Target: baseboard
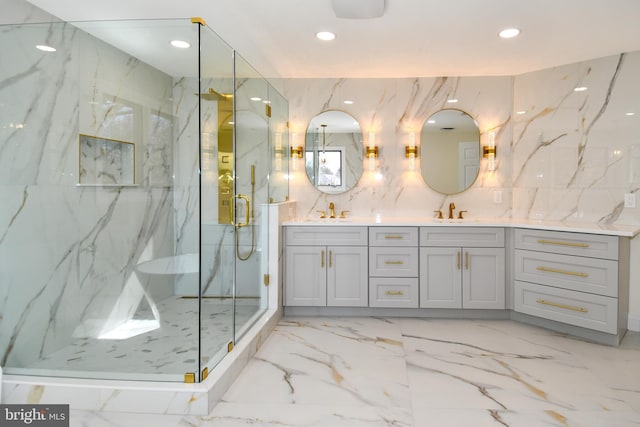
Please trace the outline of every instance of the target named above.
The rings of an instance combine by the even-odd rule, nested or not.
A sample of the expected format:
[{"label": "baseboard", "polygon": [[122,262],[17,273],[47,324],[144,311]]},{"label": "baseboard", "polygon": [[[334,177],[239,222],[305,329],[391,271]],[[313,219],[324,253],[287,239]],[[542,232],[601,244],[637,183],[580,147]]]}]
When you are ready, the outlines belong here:
[{"label": "baseboard", "polygon": [[628,322],[627,329],[631,331],[640,332],[640,314],[629,314],[628,318]]}]

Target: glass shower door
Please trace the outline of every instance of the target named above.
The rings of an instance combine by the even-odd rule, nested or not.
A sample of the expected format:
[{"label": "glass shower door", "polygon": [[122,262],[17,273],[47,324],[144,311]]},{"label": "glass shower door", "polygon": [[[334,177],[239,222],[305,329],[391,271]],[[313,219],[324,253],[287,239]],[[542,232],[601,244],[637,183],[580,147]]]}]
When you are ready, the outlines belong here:
[{"label": "glass shower door", "polygon": [[270,153],[269,146],[269,119],[271,112],[269,101],[268,83],[242,58],[236,52],[235,59],[235,182],[234,207],[235,285],[235,341],[239,339],[267,307],[266,269],[267,263],[267,237],[269,190]]}]

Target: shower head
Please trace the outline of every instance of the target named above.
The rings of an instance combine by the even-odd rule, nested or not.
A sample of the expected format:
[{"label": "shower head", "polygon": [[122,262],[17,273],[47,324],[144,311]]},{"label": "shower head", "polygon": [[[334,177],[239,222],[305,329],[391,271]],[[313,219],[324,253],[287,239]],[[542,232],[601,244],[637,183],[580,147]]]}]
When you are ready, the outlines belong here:
[{"label": "shower head", "polygon": [[212,88],[209,88],[207,93],[203,93],[197,94],[195,95],[199,95],[203,100],[212,101],[229,100],[233,98],[233,94],[224,94],[216,91]]}]

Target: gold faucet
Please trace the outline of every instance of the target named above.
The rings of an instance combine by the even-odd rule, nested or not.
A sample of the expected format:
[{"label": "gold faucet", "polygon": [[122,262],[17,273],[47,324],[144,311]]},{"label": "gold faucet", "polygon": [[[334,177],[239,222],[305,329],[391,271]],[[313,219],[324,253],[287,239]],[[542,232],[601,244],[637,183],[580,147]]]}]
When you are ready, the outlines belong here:
[{"label": "gold faucet", "polygon": [[453,212],[455,208],[455,205],[452,201],[449,205],[449,212],[448,219],[454,219],[454,215]]},{"label": "gold faucet", "polygon": [[335,207],[334,202],[330,202],[329,205],[329,214],[330,212],[329,218],[336,218],[335,213]]}]

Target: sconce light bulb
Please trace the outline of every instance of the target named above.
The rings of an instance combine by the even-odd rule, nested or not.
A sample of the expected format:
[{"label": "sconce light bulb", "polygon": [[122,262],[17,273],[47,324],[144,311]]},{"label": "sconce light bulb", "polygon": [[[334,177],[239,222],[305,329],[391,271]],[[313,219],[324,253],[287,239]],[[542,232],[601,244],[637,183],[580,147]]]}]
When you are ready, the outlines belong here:
[{"label": "sconce light bulb", "polygon": [[374,171],[375,169],[375,157],[372,155],[370,155],[368,159],[368,167],[369,171]]},{"label": "sconce light bulb", "polygon": [[489,134],[489,144],[488,144],[491,148],[495,147],[495,132],[491,131]]},{"label": "sconce light bulb", "polygon": [[409,169],[410,171],[414,171],[415,169],[415,156],[414,154],[410,154],[409,159]]},{"label": "sconce light bulb", "polygon": [[491,153],[488,156],[488,170],[490,171],[494,171],[495,169],[495,154]]},{"label": "sconce light bulb", "polygon": [[373,148],[374,146],[375,148],[375,132],[371,131],[370,133],[369,131],[369,147]]}]

